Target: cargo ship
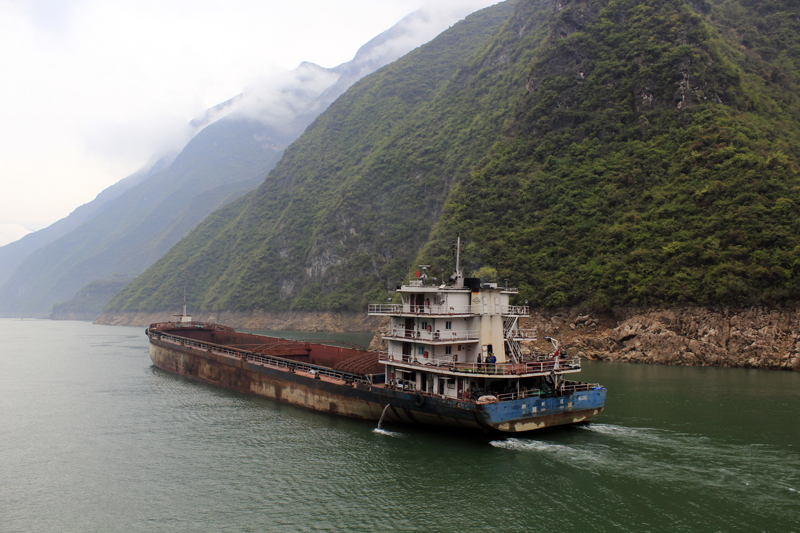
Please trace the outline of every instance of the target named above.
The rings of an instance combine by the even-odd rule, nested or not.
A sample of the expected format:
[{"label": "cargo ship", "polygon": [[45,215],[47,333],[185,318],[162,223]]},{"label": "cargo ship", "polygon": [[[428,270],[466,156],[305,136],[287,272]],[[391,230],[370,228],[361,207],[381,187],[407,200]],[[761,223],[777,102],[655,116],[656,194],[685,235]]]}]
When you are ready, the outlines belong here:
[{"label": "cargo ship", "polygon": [[392,303],[369,305],[368,315],[387,317],[390,324],[385,336],[386,350],[373,351],[323,342],[298,341],[240,332],[222,325],[194,322],[184,311],[177,321],[151,324],[145,331],[149,338],[151,358],[155,367],[247,393],[320,412],[367,420],[465,428],[495,432],[516,433],[583,421],[602,412],[608,390],[599,385],[566,379],[581,370],[580,358],[565,355],[555,340],[549,339],[553,351],[523,353],[521,342],[536,340],[536,330],[520,328],[520,319],[529,315],[529,307],[509,304],[518,290],[462,276],[456,259],[456,271],[447,283],[429,283],[424,267],[404,285],[398,286]]}]

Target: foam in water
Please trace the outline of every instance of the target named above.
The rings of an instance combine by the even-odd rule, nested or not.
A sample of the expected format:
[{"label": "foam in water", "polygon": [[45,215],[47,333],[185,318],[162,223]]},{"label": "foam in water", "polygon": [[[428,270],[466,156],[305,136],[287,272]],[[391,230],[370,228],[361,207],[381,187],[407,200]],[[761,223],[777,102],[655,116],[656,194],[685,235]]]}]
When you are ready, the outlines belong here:
[{"label": "foam in water", "polygon": [[383,435],[395,437],[402,436],[402,434],[381,429],[381,425],[387,410],[391,406],[388,403],[383,410],[377,426],[372,432],[378,433]]},{"label": "foam in water", "polygon": [[390,431],[378,428],[375,428],[372,432],[387,436],[394,437],[402,437],[403,435],[402,433]]},{"label": "foam in water", "polygon": [[691,486],[737,493],[740,498],[751,498],[755,489],[761,505],[779,504],[779,498],[774,490],[782,485],[791,492],[798,492],[789,486],[793,478],[792,472],[800,471],[800,461],[793,457],[788,457],[769,446],[745,446],[729,444],[705,437],[652,428],[632,428],[608,424],[592,424],[581,427],[598,435],[594,438],[570,439],[569,444],[522,438],[514,438],[492,441],[491,445],[498,448],[539,454],[545,460],[597,473],[611,474],[671,486]]},{"label": "foam in water", "polygon": [[516,438],[507,438],[509,439],[491,441],[490,444],[495,447],[517,451],[529,451],[552,454],[558,459],[573,463],[579,462],[590,463],[598,463],[603,462],[603,450],[594,450],[550,443],[542,441]]}]

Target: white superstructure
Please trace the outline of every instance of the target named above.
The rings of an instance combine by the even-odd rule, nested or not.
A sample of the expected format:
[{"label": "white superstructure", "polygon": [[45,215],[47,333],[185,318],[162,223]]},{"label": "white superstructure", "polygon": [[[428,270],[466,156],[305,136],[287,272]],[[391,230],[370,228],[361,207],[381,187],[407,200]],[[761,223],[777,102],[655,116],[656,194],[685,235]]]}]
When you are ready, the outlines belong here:
[{"label": "white superstructure", "polygon": [[[476,278],[462,278],[457,268],[452,284],[428,285],[424,274],[397,289],[401,302],[369,305],[369,314],[391,317],[390,331],[384,337],[388,344],[388,349],[380,354],[380,361],[386,365],[386,383],[453,398],[475,397],[475,391],[503,390],[520,390],[520,379],[546,376],[555,388],[562,374],[580,371],[580,361],[563,359],[558,351],[544,358],[523,358],[519,341],[536,339],[536,331],[519,328],[519,319],[529,315],[529,307],[511,305],[511,296],[518,293],[516,288],[498,287],[496,283],[482,283]],[[523,385],[533,380],[525,379]]]}]

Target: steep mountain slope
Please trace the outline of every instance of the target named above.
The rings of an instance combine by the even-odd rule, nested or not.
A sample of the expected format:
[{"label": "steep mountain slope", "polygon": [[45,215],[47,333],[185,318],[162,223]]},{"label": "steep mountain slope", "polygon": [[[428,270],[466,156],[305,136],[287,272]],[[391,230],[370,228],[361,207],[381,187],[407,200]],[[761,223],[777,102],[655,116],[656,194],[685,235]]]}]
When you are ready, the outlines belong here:
[{"label": "steep mountain slope", "polygon": [[[451,236],[459,231],[473,240],[476,263],[496,266],[501,276],[523,281],[524,295],[537,305],[558,306],[585,304],[600,309],[615,305],[710,304],[739,305],[780,302],[800,298],[800,238],[798,155],[800,146],[800,103],[797,96],[800,31],[796,3],[782,2],[705,3],[706,20],[679,2],[645,2],[573,3],[556,13],[549,38],[527,76],[527,91],[518,101],[500,142],[448,200],[446,212],[422,258],[443,263]],[[732,27],[745,19],[760,30],[744,29],[744,40],[732,38]]]},{"label": "steep mountain slope", "polygon": [[[439,118],[430,117],[425,106],[449,85],[463,59],[481,51],[512,13],[514,3],[506,2],[475,13],[423,46],[354,85],[322,114],[290,148],[259,189],[211,216],[109,305],[126,309],[168,309],[181,300],[185,285],[193,308],[342,309],[359,307],[365,288],[380,292],[401,272],[425,242],[457,172],[465,172],[474,156],[485,152],[492,141],[491,135],[471,135],[462,128],[470,123],[472,111],[463,116],[439,111]],[[417,146],[443,127],[464,133],[450,145],[455,149],[444,162],[438,160],[439,149]],[[468,92],[463,96],[466,106],[501,107],[489,113],[502,114],[502,97],[485,104]],[[423,160],[422,150],[428,150],[430,162]],[[383,288],[373,282],[380,278]]]},{"label": "steep mountain slope", "polygon": [[800,298],[800,244],[798,156],[800,145],[800,109],[797,100],[800,29],[796,5],[788,0],[696,2],[639,0],[520,0],[512,15],[509,4],[500,4],[470,17],[422,48],[354,85],[293,144],[259,189],[211,216],[109,304],[108,310],[163,310],[175,307],[185,286],[196,309],[362,310],[366,301],[382,299],[416,261],[434,264],[433,275],[450,274],[450,242],[457,232],[468,239],[466,258],[473,270],[485,265],[520,284],[522,297],[540,306],[588,305],[599,309],[627,302],[638,305],[778,302]]},{"label": "steep mountain slope", "polygon": [[[284,76],[260,82],[241,94],[209,110],[192,122],[191,127],[199,132],[163,172],[149,175],[146,180],[112,202],[94,202],[75,212],[91,211],[92,217],[71,217],[68,223],[53,225],[61,231],[49,231],[47,240],[40,233],[24,240],[37,246],[9,246],[19,251],[13,264],[8,263],[8,280],[0,289],[0,313],[7,315],[48,315],[55,302],[75,316],[95,310],[103,294],[109,298],[130,279],[148,267],[209,213],[257,187],[278,159],[283,149],[301,134],[312,120],[356,80],[402,55],[418,44],[429,39],[443,21],[427,19],[424,13],[418,12],[405,18],[396,25],[360,48],[353,60],[329,70],[306,62]],[[65,301],[78,293],[75,301]]]}]

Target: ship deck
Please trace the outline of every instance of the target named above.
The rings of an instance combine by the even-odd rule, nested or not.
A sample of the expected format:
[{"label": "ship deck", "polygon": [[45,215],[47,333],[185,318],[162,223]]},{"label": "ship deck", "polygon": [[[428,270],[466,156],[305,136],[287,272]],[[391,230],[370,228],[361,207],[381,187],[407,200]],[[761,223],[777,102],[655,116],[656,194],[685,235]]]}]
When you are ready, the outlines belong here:
[{"label": "ship deck", "polygon": [[[301,341],[297,341],[236,332],[234,329],[210,325],[178,326],[174,323],[152,324],[146,333],[164,343],[192,348],[214,354],[231,357],[259,366],[343,386],[367,386],[373,388],[407,392],[429,398],[445,398],[444,395],[416,389],[412,383],[406,382],[394,385],[385,383],[382,363],[369,369],[375,372],[352,372],[335,368],[337,366],[347,366],[347,362],[368,356],[376,361],[384,362],[384,354]],[[496,365],[490,374],[486,368],[477,373],[471,364],[454,365],[447,369],[437,367],[437,373],[449,374],[462,376],[468,374],[479,376],[495,377],[507,371],[512,372],[511,365]],[[583,391],[593,390],[598,384],[573,381],[566,381],[559,392],[560,395]],[[497,401],[504,401],[535,397],[543,397],[540,391],[521,391],[496,395]],[[407,366],[430,370],[430,365],[407,362]],[[457,399],[463,403],[480,404],[478,400],[463,397]],[[547,371],[552,370],[554,362],[547,362]],[[510,366],[503,371],[502,366]],[[513,374],[517,377],[524,377],[519,374]],[[364,367],[363,362],[358,366]]]}]

